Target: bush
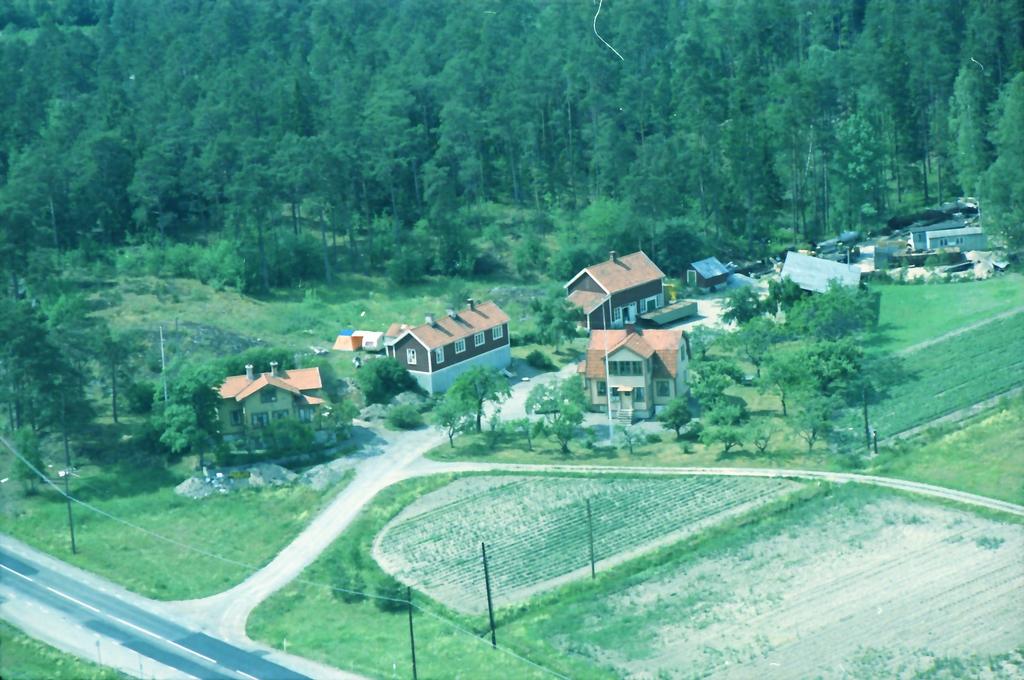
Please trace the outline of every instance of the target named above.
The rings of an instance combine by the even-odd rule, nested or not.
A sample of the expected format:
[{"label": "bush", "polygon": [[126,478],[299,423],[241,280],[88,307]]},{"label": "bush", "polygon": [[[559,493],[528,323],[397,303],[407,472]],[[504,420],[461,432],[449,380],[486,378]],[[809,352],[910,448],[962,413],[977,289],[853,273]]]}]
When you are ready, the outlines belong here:
[{"label": "bush", "polygon": [[528,365],[539,370],[555,370],[556,366],[549,356],[539,350],[535,349],[528,354],[525,360]]},{"label": "bush", "polygon": [[262,437],[269,456],[273,458],[287,457],[293,455],[309,453],[314,443],[314,436],[309,426],[293,419],[280,419],[272,422],[263,430]]},{"label": "bush", "polygon": [[122,391],[127,407],[128,411],[133,414],[140,415],[148,414],[152,411],[155,395],[155,386],[152,382],[144,381],[130,382]]},{"label": "bush", "polygon": [[645,442],[649,444],[656,444],[661,443],[661,436],[657,434],[653,433],[649,433],[645,435]]},{"label": "bush", "polygon": [[392,357],[367,362],[356,374],[356,381],[358,386],[363,393],[368,404],[378,403],[383,404],[388,402],[393,397],[405,391],[418,391],[418,386],[414,378]]},{"label": "bush", "polygon": [[387,423],[391,428],[396,429],[409,430],[418,428],[424,424],[423,418],[414,406],[407,404],[403,404],[392,407],[388,412],[386,418]]}]

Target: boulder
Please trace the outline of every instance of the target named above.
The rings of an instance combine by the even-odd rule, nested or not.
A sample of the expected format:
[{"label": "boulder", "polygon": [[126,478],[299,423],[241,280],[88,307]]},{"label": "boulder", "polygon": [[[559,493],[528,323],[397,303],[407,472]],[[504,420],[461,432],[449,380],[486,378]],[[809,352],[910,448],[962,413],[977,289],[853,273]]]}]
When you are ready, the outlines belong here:
[{"label": "boulder", "polygon": [[214,493],[213,487],[202,479],[198,477],[190,477],[175,487],[175,493],[193,499],[201,499],[209,496]]},{"label": "boulder", "polygon": [[410,405],[422,412],[429,406],[429,398],[419,393],[411,391],[407,391],[399,394],[392,398],[390,402],[390,406]]},{"label": "boulder", "polygon": [[269,486],[280,486],[289,484],[295,481],[298,477],[295,473],[280,466],[268,463],[259,463],[249,468],[249,477],[248,482],[251,487],[257,488]]},{"label": "boulder", "polygon": [[359,419],[366,421],[380,420],[386,417],[387,411],[388,410],[386,406],[381,404],[372,404],[363,408],[359,413]]},{"label": "boulder", "polygon": [[301,474],[298,479],[299,483],[309,486],[313,489],[319,491],[325,489],[341,480],[349,469],[353,467],[355,461],[349,459],[342,458],[319,465],[313,466]]}]

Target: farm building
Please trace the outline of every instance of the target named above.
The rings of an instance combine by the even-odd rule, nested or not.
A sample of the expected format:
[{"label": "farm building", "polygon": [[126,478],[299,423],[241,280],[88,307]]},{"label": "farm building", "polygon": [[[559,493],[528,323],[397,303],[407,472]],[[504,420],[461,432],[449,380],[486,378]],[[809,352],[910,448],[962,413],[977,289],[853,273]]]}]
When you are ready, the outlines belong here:
[{"label": "farm building", "polygon": [[385,343],[388,356],[395,359],[409,371],[423,389],[432,394],[447,390],[458,376],[474,366],[487,366],[504,370],[511,362],[510,342],[508,327],[509,317],[492,301],[477,303],[470,298],[462,311],[449,310],[446,315],[439,318],[427,314],[424,324],[412,328],[392,326],[387,333],[398,332],[396,338]]},{"label": "farm building", "polygon": [[964,227],[964,228],[935,231],[929,231],[925,233],[926,246],[927,250],[950,247],[959,247],[961,251],[974,250],[985,250],[987,246],[987,239],[981,227]]},{"label": "farm building", "polygon": [[585,359],[578,366],[578,372],[582,376],[590,410],[600,412],[610,409],[614,417],[623,423],[631,423],[634,417],[651,418],[672,399],[688,391],[688,351],[684,333],[680,330],[642,330],[631,325],[621,330],[592,330]]},{"label": "farm building", "polygon": [[912,226],[909,230],[908,244],[915,251],[922,251],[928,249],[927,241],[929,232],[939,232],[960,229],[967,226],[967,221],[962,218],[955,218],[928,225]]},{"label": "farm building", "polygon": [[664,274],[644,252],[640,251],[619,257],[615,251],[610,251],[608,260],[585,268],[564,285],[569,301],[581,309],[584,318],[582,323],[588,329],[621,328],[626,324],[635,323],[639,315],[662,307],[665,303]]},{"label": "farm building", "polygon": [[845,286],[857,286],[860,281],[861,272],[858,267],[789,251],[780,275],[784,278],[789,277],[803,290],[821,293],[827,290],[830,282],[835,281]]},{"label": "farm building", "polygon": [[714,256],[692,263],[686,273],[686,279],[688,284],[697,288],[703,292],[707,292],[724,287],[730,274],[729,269]]},{"label": "farm building", "polygon": [[254,375],[252,365],[246,365],[246,374],[227,377],[219,389],[220,402],[217,409],[222,433],[228,436],[241,434],[248,428],[262,428],[277,420],[290,419],[311,423],[317,412],[327,404],[322,397],[323,386],[319,368],[279,370],[277,362],[271,362],[269,373]]}]

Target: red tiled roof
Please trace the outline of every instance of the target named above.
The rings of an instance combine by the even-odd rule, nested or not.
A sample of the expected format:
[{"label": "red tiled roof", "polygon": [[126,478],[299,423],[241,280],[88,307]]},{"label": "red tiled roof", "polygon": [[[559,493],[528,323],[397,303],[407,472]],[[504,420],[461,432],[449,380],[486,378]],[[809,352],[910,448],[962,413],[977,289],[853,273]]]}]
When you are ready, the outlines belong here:
[{"label": "red tiled roof", "polygon": [[587,377],[601,379],[605,378],[605,353],[611,354],[620,349],[625,348],[646,359],[653,357],[652,367],[655,377],[667,375],[674,378],[677,373],[679,352],[683,349],[683,332],[679,330],[651,330],[646,329],[633,331],[621,330],[592,330],[582,373]]},{"label": "red tiled roof", "polygon": [[288,371],[281,371],[277,377],[273,376],[269,373],[262,373],[251,381],[244,375],[229,376],[219,388],[221,398],[241,401],[268,385],[272,385],[298,395],[303,391],[321,389],[323,384],[318,366],[304,369],[295,369]]},{"label": "red tiled roof", "polygon": [[406,330],[410,333],[430,350],[445,346],[459,339],[465,338],[508,322],[509,318],[494,302],[486,301],[460,311],[454,317],[447,315],[436,317],[434,324],[425,324]]},{"label": "red tiled roof", "polygon": [[650,281],[663,279],[665,275],[642,250],[637,252],[607,260],[585,268],[564,286],[568,287],[585,272],[609,294],[615,293]]},{"label": "red tiled roof", "polygon": [[568,295],[568,301],[582,308],[585,314],[590,314],[594,309],[598,308],[605,299],[606,295],[590,291],[580,290],[576,290]]}]

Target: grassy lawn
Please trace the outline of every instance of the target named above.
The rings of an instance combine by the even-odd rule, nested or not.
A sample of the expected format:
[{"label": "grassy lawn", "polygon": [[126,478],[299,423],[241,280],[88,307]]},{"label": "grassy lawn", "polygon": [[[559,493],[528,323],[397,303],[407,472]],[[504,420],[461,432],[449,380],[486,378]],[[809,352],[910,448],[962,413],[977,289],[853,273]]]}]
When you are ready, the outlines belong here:
[{"label": "grassy lawn", "polygon": [[[349,478],[321,493],[300,485],[244,491],[198,500],[178,496],[172,488],[189,475],[184,464],[171,468],[84,464],[70,486],[72,495],[114,516],[174,540],[245,565],[263,566],[300,531]],[[0,530],[70,563],[103,576],[145,596],[167,600],[196,598],[211,595],[237,584],[250,573],[250,569],[207,556],[146,534],[78,505],[73,505],[78,554],[71,555],[65,502],[56,492],[41,487],[38,493],[26,496],[20,483],[12,480],[3,486]]]},{"label": "grassy lawn", "polygon": [[939,427],[907,442],[901,442],[881,452],[871,472],[883,475],[936,484],[1024,505],[1024,399],[1017,398],[967,422]]},{"label": "grassy lawn", "polygon": [[128,677],[115,670],[96,665],[60,651],[30,637],[5,622],[0,621],[0,676],[6,680],[116,680]]},{"label": "grassy lawn", "polygon": [[881,293],[879,334],[870,344],[871,348],[880,352],[892,352],[930,339],[1017,307],[1024,306],[1024,277],[1019,274],[1009,274],[984,280],[960,283],[909,285],[878,285],[871,288]]},{"label": "grassy lawn", "polygon": [[[413,500],[452,481],[452,475],[407,480],[382,491],[343,534],[303,575],[302,581],[293,582],[260,605],[249,618],[247,631],[252,638],[344,669],[374,677],[409,677],[411,666],[407,612],[404,606],[384,608],[367,599],[346,596],[331,586],[405,598],[405,591],[380,569],[370,555],[374,538],[389,520]],[[413,599],[432,614],[415,613],[418,673],[420,678],[484,677],[521,678],[546,677],[542,672],[508,655],[489,649],[487,616],[466,617],[455,615],[413,590]],[[529,651],[501,630],[499,644],[529,655],[554,651],[546,642],[531,640]],[[560,672],[579,678],[585,666],[568,657],[548,659]],[[517,610],[498,612],[498,626],[517,614]],[[470,632],[464,633],[430,614],[439,615]]]}]

